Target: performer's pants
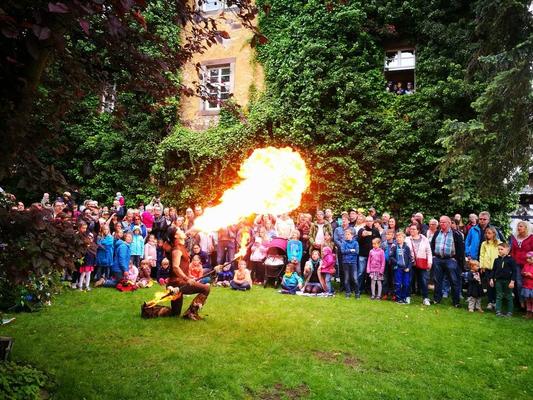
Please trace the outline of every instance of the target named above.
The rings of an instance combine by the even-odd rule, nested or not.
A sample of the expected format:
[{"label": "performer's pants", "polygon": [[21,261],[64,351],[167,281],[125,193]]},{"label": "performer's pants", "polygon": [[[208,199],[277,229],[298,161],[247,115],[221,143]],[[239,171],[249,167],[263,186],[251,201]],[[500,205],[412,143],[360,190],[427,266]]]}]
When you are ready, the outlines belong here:
[{"label": "performer's pants", "polygon": [[[197,282],[191,284],[187,284],[179,289],[182,294],[192,294],[199,293],[192,301],[190,306],[185,315],[193,314],[197,314],[199,309],[204,305],[210,292],[210,286],[208,285]],[[180,296],[176,299],[171,301],[172,315],[180,316],[183,303],[183,296]]]}]

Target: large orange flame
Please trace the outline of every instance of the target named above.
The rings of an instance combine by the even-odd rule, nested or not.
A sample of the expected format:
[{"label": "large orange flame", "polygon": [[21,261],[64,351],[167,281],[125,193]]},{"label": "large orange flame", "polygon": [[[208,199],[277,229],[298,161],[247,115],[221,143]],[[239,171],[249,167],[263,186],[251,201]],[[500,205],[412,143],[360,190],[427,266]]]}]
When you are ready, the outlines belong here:
[{"label": "large orange flame", "polygon": [[273,214],[277,215],[291,211],[300,205],[302,193],[308,188],[310,181],[309,173],[304,161],[299,154],[288,147],[282,148],[267,147],[255,150],[251,156],[242,164],[238,174],[243,180],[225,192],[221,199],[221,203],[214,207],[205,209],[204,214],[195,220],[194,229],[207,232],[213,231],[237,223],[243,218],[255,214]]}]

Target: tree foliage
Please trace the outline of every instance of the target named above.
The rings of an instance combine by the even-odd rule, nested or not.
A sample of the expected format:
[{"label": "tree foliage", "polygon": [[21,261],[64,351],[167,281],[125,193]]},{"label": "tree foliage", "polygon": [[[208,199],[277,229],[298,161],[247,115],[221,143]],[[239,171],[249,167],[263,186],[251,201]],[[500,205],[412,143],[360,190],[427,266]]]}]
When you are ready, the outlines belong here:
[{"label": "tree foliage", "polygon": [[[0,80],[0,95],[3,101],[0,110],[0,129],[4,134],[3,156],[0,162],[0,179],[10,184],[24,176],[26,187],[35,184],[34,191],[44,179],[59,188],[67,186],[60,173],[42,160],[36,150],[42,147],[52,148],[60,129],[61,122],[68,118],[68,114],[86,96],[100,96],[108,85],[115,86],[118,93],[137,93],[151,98],[150,104],[181,93],[192,94],[194,89],[181,87],[177,78],[180,67],[196,53],[201,52],[229,34],[219,29],[215,21],[199,12],[196,6],[180,0],[169,1],[157,0],[64,0],[60,3],[43,0],[7,0],[0,10]],[[239,5],[237,15],[245,26],[250,27],[256,10],[249,0],[229,0],[228,5]],[[182,42],[179,33],[182,25],[191,23],[191,33]]]},{"label": "tree foliage", "polygon": [[[304,209],[327,206],[339,209],[354,206],[376,206],[405,217],[420,209],[436,217],[442,213],[478,211],[482,208],[505,214],[515,202],[516,186],[495,192],[517,169],[528,164],[526,154],[531,154],[527,106],[530,69],[524,67],[531,59],[525,41],[531,33],[527,2],[513,2],[504,10],[497,9],[500,2],[376,1],[324,2],[318,1],[260,0],[260,29],[269,42],[258,47],[258,60],[265,66],[267,90],[251,107],[246,122],[229,128],[219,127],[197,135],[180,128],[160,147],[159,163],[165,164],[165,173],[178,178],[178,193],[169,193],[181,201],[191,202],[196,197],[215,199],[239,162],[257,146],[267,144],[292,146],[303,153],[312,172],[311,189],[304,197]],[[416,95],[397,96],[386,93],[383,66],[385,46],[395,41],[409,42],[416,46]],[[515,141],[501,152],[509,134]],[[495,56],[500,68],[487,68]],[[514,17],[514,25],[506,22],[509,15]],[[493,29],[499,29],[496,37],[490,35]],[[515,23],[521,34],[512,32]],[[502,84],[510,83],[504,94]],[[226,147],[236,141],[239,147]],[[522,67],[519,72],[513,62]]]}]

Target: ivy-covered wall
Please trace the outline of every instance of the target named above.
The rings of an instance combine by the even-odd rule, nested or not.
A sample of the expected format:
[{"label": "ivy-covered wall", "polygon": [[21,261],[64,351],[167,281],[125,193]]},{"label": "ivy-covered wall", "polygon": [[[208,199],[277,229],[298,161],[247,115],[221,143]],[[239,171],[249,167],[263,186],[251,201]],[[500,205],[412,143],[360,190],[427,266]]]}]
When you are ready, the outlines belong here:
[{"label": "ivy-covered wall", "polygon": [[[312,172],[311,190],[304,197],[303,209],[329,206],[337,210],[351,206],[374,206],[383,211],[388,210],[404,218],[418,209],[436,217],[442,213],[478,211],[483,208],[502,215],[513,208],[520,179],[504,181],[503,177],[511,175],[510,168],[528,164],[527,151],[531,149],[531,137],[525,120],[518,124],[527,130],[517,134],[522,154],[505,167],[498,181],[490,180],[490,167],[478,172],[477,161],[491,157],[497,163],[504,154],[490,154],[496,147],[491,138],[501,139],[505,126],[495,127],[492,132],[486,127],[481,110],[473,103],[487,96],[486,90],[505,68],[495,64],[477,68],[471,64],[480,61],[478,56],[511,50],[529,38],[532,20],[527,12],[527,2],[488,2],[507,17],[513,16],[524,31],[500,47],[487,48],[487,37],[478,31],[485,18],[493,22],[494,34],[511,30],[507,22],[498,21],[498,15],[487,15],[487,2],[451,1],[350,1],[336,2],[285,0],[259,0],[261,32],[268,38],[268,43],[258,47],[258,58],[265,68],[267,89],[264,95],[252,104],[244,122],[233,121],[197,135],[179,128],[160,145],[154,172],[166,194],[182,203],[216,199],[233,180],[239,164],[255,147],[267,144],[282,146],[290,145],[303,153]],[[416,94],[399,96],[385,92],[383,65],[385,44],[402,40],[416,45]],[[486,154],[471,154],[464,142],[485,143]],[[453,125],[477,123],[478,131],[460,135]],[[527,93],[517,91],[517,95],[522,107],[532,103]],[[515,55],[514,62],[521,63],[530,55]],[[520,111],[511,107],[504,112],[512,114]],[[470,171],[471,177],[461,176]]]}]

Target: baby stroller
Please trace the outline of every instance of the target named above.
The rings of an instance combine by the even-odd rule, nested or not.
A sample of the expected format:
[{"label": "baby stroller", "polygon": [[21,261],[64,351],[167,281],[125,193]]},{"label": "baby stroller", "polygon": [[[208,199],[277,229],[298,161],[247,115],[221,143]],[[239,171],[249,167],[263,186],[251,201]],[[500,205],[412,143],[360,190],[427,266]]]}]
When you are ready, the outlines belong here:
[{"label": "baby stroller", "polygon": [[268,246],[267,256],[264,262],[265,272],[263,287],[266,288],[270,280],[274,282],[274,287],[276,288],[280,285],[286,263],[286,258],[287,240],[283,238],[274,237]]}]

